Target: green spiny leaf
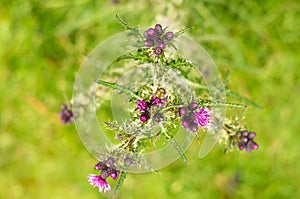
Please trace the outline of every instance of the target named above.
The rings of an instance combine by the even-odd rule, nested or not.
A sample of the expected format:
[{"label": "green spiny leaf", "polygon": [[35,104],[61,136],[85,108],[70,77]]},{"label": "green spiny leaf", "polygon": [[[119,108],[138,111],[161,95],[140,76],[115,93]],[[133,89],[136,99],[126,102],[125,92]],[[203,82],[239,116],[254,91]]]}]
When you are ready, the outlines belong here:
[{"label": "green spiny leaf", "polygon": [[115,90],[117,90],[121,92],[123,92],[130,95],[130,97],[132,97],[136,99],[142,99],[141,97],[137,95],[133,92],[125,87],[117,84],[116,83],[112,83],[101,80],[94,80],[95,83],[111,88]]},{"label": "green spiny leaf", "polygon": [[121,186],[123,183],[126,177],[127,173],[128,172],[122,171],[121,172],[119,176],[119,179],[117,185],[115,189],[115,193],[116,193],[120,190]]},{"label": "green spiny leaf", "polygon": [[240,95],[237,93],[231,91],[227,91],[227,95],[236,99],[249,105],[259,109],[262,109],[262,107],[253,101]]}]

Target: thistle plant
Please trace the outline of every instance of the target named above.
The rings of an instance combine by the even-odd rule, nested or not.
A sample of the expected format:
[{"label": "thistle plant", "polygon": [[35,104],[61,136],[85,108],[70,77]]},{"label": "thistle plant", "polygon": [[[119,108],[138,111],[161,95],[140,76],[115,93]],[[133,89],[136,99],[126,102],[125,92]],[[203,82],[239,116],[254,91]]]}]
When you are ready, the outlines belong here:
[{"label": "thistle plant", "polygon": [[[88,83],[93,85],[87,90],[78,89],[80,84],[74,86],[74,91],[81,90],[74,95],[73,109],[76,113],[76,122],[79,131],[85,131],[84,135],[80,134],[84,144],[94,153],[98,161],[94,168],[99,174],[88,174],[88,182],[102,192],[110,191],[109,179],[118,180],[115,190],[117,192],[126,178],[126,174],[130,172],[155,172],[161,167],[148,153],[170,145],[177,154],[168,156],[180,157],[184,162],[188,161],[184,153],[190,142],[189,137],[200,139],[203,134],[209,134],[225,146],[225,153],[236,148],[242,151],[250,152],[258,149],[258,144],[254,141],[256,133],[248,130],[241,118],[234,119],[226,118],[222,112],[225,108],[238,109],[246,109],[248,105],[258,106],[255,103],[229,90],[227,84],[229,75],[219,84],[215,84],[215,79],[211,79],[212,85],[208,86],[204,84],[208,82],[207,77],[215,78],[210,69],[203,64],[202,75],[195,75],[200,64],[181,55],[181,37],[189,28],[174,32],[159,24],[144,30],[132,26],[117,16],[120,23],[126,30],[126,40],[130,41],[131,49],[114,58],[110,70]],[[112,101],[112,106],[117,106],[116,118],[123,116],[122,120],[118,119],[108,119],[100,123],[107,129],[106,134],[111,134],[97,139],[93,139],[94,132],[90,125],[82,125],[87,128],[81,128],[82,121],[89,120],[90,114],[108,101]],[[63,105],[60,114],[63,123],[70,123],[74,121],[74,115],[67,105]],[[241,104],[226,102],[222,95],[222,90],[220,86],[225,85],[225,93],[241,101]],[[100,65],[106,62],[98,62],[91,57],[86,59],[95,65]],[[112,95],[121,100],[116,103],[109,99]],[[108,137],[115,137],[112,142],[103,142]],[[165,157],[162,150],[156,154],[161,157]],[[116,74],[123,76],[120,81],[115,78]],[[119,66],[123,67],[122,73],[118,71]],[[115,92],[110,96],[106,96],[110,91]],[[184,136],[180,138],[179,134]]]}]

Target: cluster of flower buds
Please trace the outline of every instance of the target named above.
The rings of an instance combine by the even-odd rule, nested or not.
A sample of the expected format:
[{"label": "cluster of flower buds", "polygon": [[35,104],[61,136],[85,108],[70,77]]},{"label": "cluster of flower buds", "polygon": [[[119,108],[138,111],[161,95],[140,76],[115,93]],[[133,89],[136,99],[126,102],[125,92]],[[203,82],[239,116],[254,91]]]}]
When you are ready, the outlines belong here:
[{"label": "cluster of flower buds", "polygon": [[244,150],[248,152],[251,152],[251,150],[257,150],[259,146],[253,139],[256,137],[256,133],[254,132],[249,132],[245,130],[246,131],[244,131],[237,133],[236,137],[237,137],[239,141],[237,143],[238,147],[240,150]]},{"label": "cluster of flower buds", "polygon": [[100,175],[89,174],[88,177],[88,181],[93,187],[97,187],[99,190],[99,192],[103,192],[110,191],[111,187],[110,186],[106,180],[109,176],[113,179],[116,180],[118,177],[120,173],[120,171],[116,169],[112,168],[114,161],[113,159],[109,159],[105,162],[102,162],[100,161],[96,164],[94,168],[95,170],[99,170],[101,171]]},{"label": "cluster of flower buds", "polygon": [[177,115],[181,117],[182,117],[181,125],[187,130],[189,130],[195,132],[197,131],[199,127],[204,127],[209,125],[210,123],[210,110],[209,108],[197,107],[199,106],[198,103],[194,102],[192,102],[186,107],[180,107],[178,110]]},{"label": "cluster of flower buds", "polygon": [[61,123],[64,124],[69,124],[74,122],[75,121],[75,117],[72,111],[66,104],[62,104],[61,107],[61,111],[58,113],[61,119]]},{"label": "cluster of flower buds", "polygon": [[[150,101],[151,102],[147,102],[143,99],[136,102],[136,109],[142,113],[140,116],[140,121],[145,122],[149,120],[151,116],[150,111],[152,106],[157,106],[162,107],[166,106],[163,104],[167,101],[165,99],[161,99],[156,97],[153,95]],[[162,120],[162,114],[155,114],[154,118],[156,122]]]},{"label": "cluster of flower buds", "polygon": [[166,47],[166,43],[171,41],[174,37],[174,33],[170,31],[165,33],[163,32],[165,31],[160,24],[156,24],[154,28],[150,28],[148,29],[144,32],[144,36],[146,40],[144,42],[144,46],[149,47],[153,47],[154,49],[154,55],[157,56],[161,55],[162,54],[165,47]]}]

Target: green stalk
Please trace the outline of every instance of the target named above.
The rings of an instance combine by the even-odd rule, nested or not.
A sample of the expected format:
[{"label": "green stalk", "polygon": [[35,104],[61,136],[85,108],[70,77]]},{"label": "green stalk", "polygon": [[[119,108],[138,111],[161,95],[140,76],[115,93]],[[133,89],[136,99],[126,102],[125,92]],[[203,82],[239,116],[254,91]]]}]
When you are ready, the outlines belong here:
[{"label": "green stalk", "polygon": [[226,94],[229,96],[234,98],[247,104],[256,108],[261,109],[262,109],[262,107],[253,101],[249,99],[239,95],[240,94],[231,91],[227,91]]},{"label": "green stalk", "polygon": [[187,27],[189,28],[184,28],[175,33],[174,38],[174,39],[188,31],[192,30],[194,27]]},{"label": "green stalk", "polygon": [[171,141],[172,144],[179,154],[185,163],[189,162],[188,161],[181,148],[176,141],[177,140],[173,140],[169,134],[168,136],[168,134],[165,130],[162,124],[160,122],[161,131],[167,139],[167,140]]},{"label": "green stalk", "polygon": [[203,106],[210,107],[226,107],[241,108],[246,108],[247,106],[242,104],[232,103],[223,102],[215,101],[201,99],[199,103],[203,105]]},{"label": "green stalk", "polygon": [[119,189],[120,191],[121,186],[123,183],[126,177],[127,173],[128,172],[122,171],[121,172],[119,178],[119,180],[115,189],[115,194],[118,193]]},{"label": "green stalk", "polygon": [[162,113],[170,109],[183,107],[183,105],[172,105],[174,106],[169,106],[161,110],[160,113]]}]

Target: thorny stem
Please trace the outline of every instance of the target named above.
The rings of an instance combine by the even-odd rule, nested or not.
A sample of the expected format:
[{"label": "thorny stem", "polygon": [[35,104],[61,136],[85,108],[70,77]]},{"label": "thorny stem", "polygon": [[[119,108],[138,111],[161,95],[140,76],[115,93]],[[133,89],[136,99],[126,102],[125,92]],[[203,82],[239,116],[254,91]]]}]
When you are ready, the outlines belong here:
[{"label": "thorny stem", "polygon": [[191,81],[187,79],[184,80],[190,85],[195,88],[204,89],[202,90],[207,90],[209,89],[205,86]]},{"label": "thorny stem", "polygon": [[174,38],[174,39],[188,31],[192,30],[194,27],[190,27],[182,29],[175,33]]},{"label": "thorny stem", "polygon": [[206,107],[228,107],[241,108],[245,108],[248,106],[241,104],[231,103],[216,101],[206,100],[202,99],[201,98],[200,103]]},{"label": "thorny stem", "polygon": [[141,97],[135,94],[135,93],[128,89],[122,86],[115,83],[112,83],[101,80],[94,80],[95,83],[105,86],[110,88],[115,89],[122,92],[129,94],[130,96],[140,100],[142,99]]},{"label": "thorny stem", "polygon": [[131,31],[141,39],[143,39],[143,37],[140,33],[138,27],[133,27],[128,23],[126,22],[117,15],[116,16],[116,17],[121,25],[123,26],[125,30],[129,30]]},{"label": "thorny stem", "polygon": [[[261,109],[262,109],[262,107],[256,103],[251,100],[240,95],[232,91],[228,90],[226,90],[226,94],[229,96],[241,101],[256,108]],[[208,90],[208,88],[203,85],[193,82],[187,79],[186,78],[186,82],[193,87],[196,88],[204,90]],[[243,108],[247,108],[246,107],[245,105],[231,103],[227,103],[227,106],[231,107]],[[224,103],[223,102],[223,106],[226,106]],[[241,105],[239,106],[233,106],[235,105]],[[225,80],[227,77],[226,75]]]},{"label": "thorny stem", "polygon": [[120,177],[116,187],[115,190],[115,194],[120,190],[121,186],[123,183],[126,177],[127,173],[126,171],[121,171]]},{"label": "thorny stem", "polygon": [[170,109],[183,107],[183,105],[172,105],[174,106],[169,106],[161,110],[160,113],[162,113]]},{"label": "thorny stem", "polygon": [[168,140],[172,143],[175,148],[185,163],[189,162],[188,161],[181,148],[176,141],[177,140],[173,140],[171,136],[166,132],[162,124],[163,123],[160,123],[161,131],[167,139]]}]

